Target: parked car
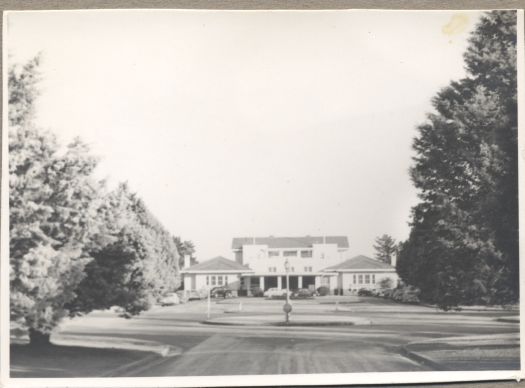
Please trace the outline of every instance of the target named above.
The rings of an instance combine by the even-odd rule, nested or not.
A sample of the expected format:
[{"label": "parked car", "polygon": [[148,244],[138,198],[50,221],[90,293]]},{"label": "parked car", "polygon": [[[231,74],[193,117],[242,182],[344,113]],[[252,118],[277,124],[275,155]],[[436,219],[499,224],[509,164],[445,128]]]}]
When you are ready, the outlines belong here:
[{"label": "parked car", "polygon": [[328,287],[324,286],[319,286],[321,287],[317,288],[317,292],[319,296],[325,296],[330,294],[330,289]]},{"label": "parked car", "polygon": [[286,297],[287,291],[288,290],[277,288],[271,288],[266,291],[265,291],[263,295],[268,298],[282,298]]},{"label": "parked car", "polygon": [[215,287],[211,289],[210,293],[211,297],[216,298],[220,297],[225,298],[229,298],[233,297],[233,293],[231,289],[228,288],[223,286],[218,286],[220,287]]},{"label": "parked car", "polygon": [[170,292],[172,293],[168,293],[163,296],[160,301],[161,306],[167,306],[179,304],[180,302],[179,296],[174,292]]},{"label": "parked car", "polygon": [[315,296],[315,292],[311,290],[303,288],[302,288],[292,292],[291,297],[293,299],[307,299],[312,298]]},{"label": "parked car", "polygon": [[378,296],[385,298],[391,298],[393,291],[393,289],[385,288],[386,289],[381,289],[379,290],[379,294]]},{"label": "parked car", "polygon": [[254,297],[263,297],[264,295],[264,291],[260,288],[261,287],[255,286],[250,289],[250,294]]},{"label": "parked car", "polygon": [[204,299],[207,296],[207,292],[196,290],[182,290],[181,292],[183,296],[187,301]]},{"label": "parked car", "polygon": [[358,296],[373,296],[373,294],[371,290],[364,288],[362,288],[358,290]]}]

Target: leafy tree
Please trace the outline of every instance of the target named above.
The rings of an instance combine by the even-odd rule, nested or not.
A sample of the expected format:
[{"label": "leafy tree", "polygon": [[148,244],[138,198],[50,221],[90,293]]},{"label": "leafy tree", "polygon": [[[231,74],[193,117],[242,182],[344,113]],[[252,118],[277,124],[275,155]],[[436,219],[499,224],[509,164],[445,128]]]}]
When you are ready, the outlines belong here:
[{"label": "leafy tree", "polygon": [[75,297],[74,291],[84,275],[83,270],[90,258],[85,249],[93,235],[98,233],[99,223],[97,219],[98,193],[101,185],[90,177],[98,161],[87,153],[87,146],[77,139],[67,146],[65,150],[61,148],[52,134],[37,129],[33,124],[34,100],[38,93],[35,86],[38,75],[38,57],[20,69],[12,67],[9,71],[9,149],[10,255],[11,319],[20,322],[28,328],[32,342],[48,342],[51,329],[67,313],[63,306]]},{"label": "leafy tree", "polygon": [[376,258],[386,263],[391,264],[392,262],[392,256],[396,254],[397,250],[397,245],[395,240],[390,236],[384,233],[383,235],[375,239],[374,249],[376,250]]},{"label": "leafy tree", "polygon": [[468,77],[452,83],[437,94],[433,101],[435,112],[429,114],[427,122],[419,126],[413,145],[416,155],[411,172],[413,182],[420,191],[421,203],[413,209],[411,233],[407,242],[402,245],[398,262],[399,273],[405,281],[421,288],[421,298],[447,308],[467,303],[510,303],[518,299],[518,218],[516,63],[516,13],[512,11],[494,11],[484,14],[470,39],[470,44],[464,56]]},{"label": "leafy tree", "polygon": [[180,257],[179,262],[179,268],[184,268],[184,257],[188,254],[190,257],[190,265],[193,265],[197,263],[197,259],[194,257],[195,251],[195,247],[193,242],[188,240],[182,241],[180,237],[172,237],[177,247],[178,252]]},{"label": "leafy tree", "polygon": [[126,317],[148,309],[157,298],[165,291],[173,291],[179,287],[180,279],[178,272],[178,264],[179,256],[174,242],[170,235],[147,209],[142,200],[129,190],[128,184],[121,184],[115,191],[108,194],[102,211],[106,232],[111,242],[91,252],[94,260],[87,265],[85,271],[87,275],[78,288],[77,292],[78,296],[71,304],[70,309],[73,315],[88,312],[94,309],[101,309],[117,306],[121,307]]},{"label": "leafy tree", "polygon": [[38,129],[33,122],[39,59],[37,58],[21,68],[11,68],[9,72],[9,117],[10,285],[11,319],[29,330],[31,344],[47,344],[52,330],[64,316],[86,313],[94,309],[120,306],[126,316],[145,310],[166,290],[175,290],[180,282],[178,271],[178,251],[171,235],[148,210],[143,201],[123,183],[116,191],[106,193],[104,183],[93,180],[93,172],[97,164],[88,147],[77,138],[64,148],[51,133]]}]

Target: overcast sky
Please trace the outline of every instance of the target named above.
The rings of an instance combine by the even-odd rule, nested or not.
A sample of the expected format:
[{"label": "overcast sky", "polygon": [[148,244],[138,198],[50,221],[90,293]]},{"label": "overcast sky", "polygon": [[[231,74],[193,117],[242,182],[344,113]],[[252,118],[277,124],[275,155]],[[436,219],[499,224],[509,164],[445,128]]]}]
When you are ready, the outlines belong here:
[{"label": "overcast sky", "polygon": [[246,12],[170,11],[17,12],[9,14],[7,42],[11,62],[23,62],[42,51],[42,94],[38,102],[38,124],[55,132],[64,142],[78,135],[90,144],[101,160],[97,175],[108,178],[111,186],[125,179],[172,234],[194,241],[200,262],[220,254],[231,258],[231,238],[239,236],[347,235],[351,254],[373,255],[373,239],[386,232],[398,240],[407,239],[410,208],[418,201],[408,173],[412,155],[411,142],[430,107],[431,98],[440,88],[465,75],[462,57],[468,37],[480,14],[476,12],[426,12],[256,11]]}]

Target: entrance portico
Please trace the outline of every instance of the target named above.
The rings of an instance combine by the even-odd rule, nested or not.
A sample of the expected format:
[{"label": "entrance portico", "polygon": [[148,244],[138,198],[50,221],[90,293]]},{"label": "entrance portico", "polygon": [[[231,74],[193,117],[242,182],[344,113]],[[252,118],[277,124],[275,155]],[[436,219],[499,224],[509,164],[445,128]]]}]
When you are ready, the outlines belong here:
[{"label": "entrance portico", "polygon": [[[286,274],[270,275],[261,275],[256,274],[252,275],[247,275],[243,277],[243,289],[250,290],[258,286],[261,290],[265,291],[271,288],[287,289],[287,285]],[[310,289],[317,289],[321,284],[321,274],[297,274],[291,275],[290,273],[289,278],[290,284],[289,289],[294,290],[303,288]]]}]

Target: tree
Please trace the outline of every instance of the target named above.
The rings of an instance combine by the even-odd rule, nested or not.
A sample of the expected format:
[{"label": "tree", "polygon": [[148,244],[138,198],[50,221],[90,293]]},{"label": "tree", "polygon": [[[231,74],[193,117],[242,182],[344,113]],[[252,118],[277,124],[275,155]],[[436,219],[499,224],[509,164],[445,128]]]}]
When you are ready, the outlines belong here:
[{"label": "tree", "polygon": [[179,268],[184,268],[184,257],[188,254],[190,257],[190,265],[193,265],[197,263],[197,259],[194,257],[195,251],[195,247],[193,242],[188,240],[182,241],[180,237],[172,237],[177,247],[180,259],[179,260]]},{"label": "tree", "polygon": [[77,139],[62,150],[53,134],[37,129],[33,123],[34,101],[38,93],[35,86],[38,78],[38,57],[20,69],[12,67],[9,71],[8,91],[9,95],[9,149],[10,255],[11,319],[20,322],[28,328],[32,343],[49,342],[49,334],[60,318],[68,313],[63,306],[75,297],[74,290],[84,276],[83,269],[90,259],[85,248],[94,234],[98,233],[99,224],[97,217],[99,183],[92,179],[92,173],[97,163],[96,159],[89,155],[87,146]]},{"label": "tree", "polygon": [[492,11],[483,16],[472,35],[464,57],[468,76],[452,83],[437,94],[433,101],[435,112],[429,114],[427,122],[420,125],[413,145],[416,155],[411,172],[412,180],[420,192],[421,203],[413,209],[411,233],[407,242],[402,245],[398,261],[398,269],[403,280],[420,288],[422,299],[449,308],[463,303],[510,303],[518,299],[518,219],[516,61],[516,13],[512,11]]},{"label": "tree", "polygon": [[376,251],[375,255],[377,259],[386,263],[391,264],[392,262],[392,256],[396,254],[397,250],[397,245],[395,239],[385,233],[381,236],[376,238],[375,241],[374,248]]},{"label": "tree", "polygon": [[148,308],[163,292],[175,290],[180,284],[177,248],[170,234],[148,210],[143,201],[123,183],[117,190],[107,193],[104,183],[95,181],[92,175],[97,163],[86,144],[77,138],[65,147],[61,146],[55,136],[36,127],[33,121],[39,58],[20,68],[11,68],[9,72],[9,117],[10,285],[11,319],[29,330],[31,344],[48,344],[51,331],[64,316],[86,313],[94,309],[120,306],[126,316],[138,313]]},{"label": "tree", "polygon": [[171,236],[148,210],[142,200],[135,194],[131,192],[127,184],[121,184],[116,190],[108,194],[102,212],[105,226],[110,242],[103,246],[99,246],[91,252],[94,259],[85,268],[86,276],[79,285],[76,298],[69,306],[72,315],[89,312],[94,309],[103,309],[115,306],[121,307],[125,318],[147,310],[162,293],[176,290],[180,284],[178,268],[179,254]]}]

